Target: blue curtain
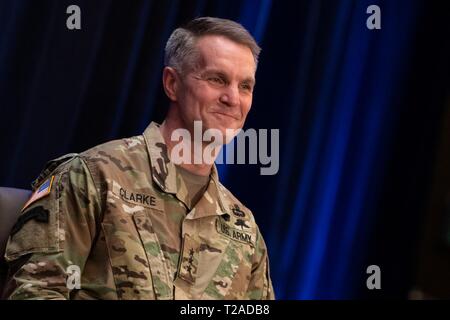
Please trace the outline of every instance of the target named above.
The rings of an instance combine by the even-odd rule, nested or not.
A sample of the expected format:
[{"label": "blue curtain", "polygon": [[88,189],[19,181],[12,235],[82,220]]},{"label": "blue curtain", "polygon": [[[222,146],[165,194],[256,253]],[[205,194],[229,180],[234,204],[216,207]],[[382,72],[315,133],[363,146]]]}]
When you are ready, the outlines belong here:
[{"label": "blue curtain", "polygon": [[[275,176],[260,176],[259,165],[219,165],[221,179],[254,213],[270,250],[271,272],[277,297],[281,299],[338,299],[371,297],[365,286],[366,268],[369,264],[379,264],[389,282],[385,291],[394,297],[404,297],[414,281],[413,247],[422,212],[420,204],[426,203],[427,177],[432,165],[427,159],[434,149],[433,143],[448,86],[449,46],[448,15],[439,4],[416,0],[380,1],[323,0],[283,1],[262,0],[222,1],[36,1],[0,1],[0,151],[0,185],[27,188],[47,160],[69,152],[79,152],[105,141],[141,133],[151,120],[162,121],[168,104],[161,86],[161,76],[164,44],[172,30],[180,24],[198,16],[216,16],[239,21],[252,33],[262,47],[253,106],[246,128],[280,129],[280,170]],[[73,3],[81,8],[81,30],[70,31],[66,27],[66,8]],[[369,30],[366,26],[367,6],[377,4],[381,10],[381,30]]]}]

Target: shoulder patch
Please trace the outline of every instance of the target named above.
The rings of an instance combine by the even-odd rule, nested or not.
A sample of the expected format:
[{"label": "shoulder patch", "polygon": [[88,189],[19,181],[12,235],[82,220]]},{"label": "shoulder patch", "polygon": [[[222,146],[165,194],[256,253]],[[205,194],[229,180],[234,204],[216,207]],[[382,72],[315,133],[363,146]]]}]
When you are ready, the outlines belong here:
[{"label": "shoulder patch", "polygon": [[50,222],[49,221],[49,211],[45,209],[41,206],[37,206],[39,207],[35,207],[19,217],[18,220],[10,232],[11,236],[15,235],[24,225],[28,221],[33,219],[39,222],[46,223]]},{"label": "shoulder patch", "polygon": [[41,184],[39,188],[35,191],[33,193],[28,201],[26,202],[21,211],[23,212],[27,207],[36,201],[42,198],[43,198],[49,194],[51,190],[54,178],[54,176],[51,176]]}]

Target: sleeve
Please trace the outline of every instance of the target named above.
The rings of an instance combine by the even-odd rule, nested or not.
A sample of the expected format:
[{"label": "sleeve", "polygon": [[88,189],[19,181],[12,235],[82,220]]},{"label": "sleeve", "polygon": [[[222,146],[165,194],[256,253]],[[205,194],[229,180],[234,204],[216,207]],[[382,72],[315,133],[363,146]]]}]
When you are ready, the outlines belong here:
[{"label": "sleeve", "polygon": [[[6,290],[8,299],[70,299],[71,290],[78,288],[76,281],[80,279],[100,222],[101,202],[94,182],[85,162],[78,156],[58,167],[47,176],[45,181],[34,192],[29,205],[25,207],[10,235],[6,249],[5,258],[9,265],[9,275]],[[40,189],[49,192],[43,196],[38,194]],[[49,190],[45,189],[46,181],[51,181]],[[33,196],[39,197],[33,201]]]},{"label": "sleeve", "polygon": [[249,299],[262,300],[274,300],[275,298],[273,287],[270,275],[269,259],[266,244],[258,227],[257,230],[257,236],[256,240],[255,253],[253,257],[251,274],[250,281],[247,292]]}]

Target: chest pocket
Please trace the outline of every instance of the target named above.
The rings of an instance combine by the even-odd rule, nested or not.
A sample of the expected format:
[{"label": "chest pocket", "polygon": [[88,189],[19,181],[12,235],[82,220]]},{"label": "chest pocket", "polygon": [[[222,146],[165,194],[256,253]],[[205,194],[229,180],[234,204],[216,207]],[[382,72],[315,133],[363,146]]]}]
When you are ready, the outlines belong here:
[{"label": "chest pocket", "polygon": [[118,299],[130,300],[135,299],[155,299],[155,294],[153,288],[153,284],[145,250],[136,231],[133,219],[129,216],[116,214],[112,216],[105,215],[105,220],[102,224],[113,274],[114,280],[116,287]]},{"label": "chest pocket", "polygon": [[108,205],[102,226],[104,231],[116,286],[119,299],[172,299],[173,291],[169,284],[169,276],[159,242],[154,231],[149,214],[150,210],[161,209],[162,205],[160,200],[148,192],[142,193],[121,187],[117,182],[112,181],[111,189],[108,193],[107,201]]},{"label": "chest pocket", "polygon": [[168,271],[169,269],[161,247],[160,243],[154,230],[148,212],[138,212],[133,215],[133,219],[139,234],[140,239],[145,250],[146,257],[151,271],[153,286],[156,298],[156,299],[167,300],[173,299],[173,292],[172,281],[169,277],[170,273]]},{"label": "chest pocket", "polygon": [[173,288],[169,285],[173,283],[169,278],[169,272],[158,240],[149,217],[148,209],[143,209],[130,214],[117,214],[109,217],[105,216],[105,221],[102,225],[104,231],[113,272],[114,279],[118,293],[119,299],[163,299],[161,300],[173,299]]},{"label": "chest pocket", "polygon": [[[228,239],[224,239],[228,244],[218,260],[220,260],[216,269],[209,270],[214,271],[207,281],[207,285],[200,299],[240,299],[244,298],[247,289],[251,271],[251,258],[253,251],[249,245],[239,243],[233,240]],[[207,269],[213,253],[211,251],[207,249],[200,255],[199,259],[206,270]]]},{"label": "chest pocket", "polygon": [[[175,282],[177,287],[188,293],[186,298],[195,299],[235,299],[244,298],[247,289],[251,271],[251,260],[254,250],[253,246],[249,244],[239,242],[224,236],[204,226],[200,230],[197,236],[185,236],[183,240],[183,246]],[[215,223],[207,223],[210,226]]]}]

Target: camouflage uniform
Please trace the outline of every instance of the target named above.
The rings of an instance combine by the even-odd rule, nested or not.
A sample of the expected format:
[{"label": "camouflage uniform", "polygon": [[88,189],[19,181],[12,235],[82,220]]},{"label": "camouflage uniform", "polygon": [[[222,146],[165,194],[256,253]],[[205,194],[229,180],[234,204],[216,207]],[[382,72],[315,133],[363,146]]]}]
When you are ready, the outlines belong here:
[{"label": "camouflage uniform", "polygon": [[[45,182],[53,181],[48,195],[31,203],[23,212],[9,239],[5,256],[13,272],[10,282],[10,299],[273,299],[274,295],[269,273],[269,264],[266,246],[251,212],[219,183],[216,168],[212,170],[210,182],[205,193],[195,206],[191,206],[185,185],[168,156],[167,149],[157,124],[151,123],[143,135],[106,143],[79,154],[70,154],[49,162],[46,168],[33,184],[34,190]],[[78,266],[81,273],[81,287],[70,289],[66,284],[70,265]]]}]

